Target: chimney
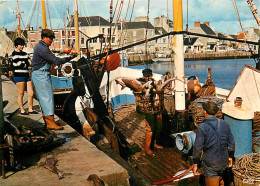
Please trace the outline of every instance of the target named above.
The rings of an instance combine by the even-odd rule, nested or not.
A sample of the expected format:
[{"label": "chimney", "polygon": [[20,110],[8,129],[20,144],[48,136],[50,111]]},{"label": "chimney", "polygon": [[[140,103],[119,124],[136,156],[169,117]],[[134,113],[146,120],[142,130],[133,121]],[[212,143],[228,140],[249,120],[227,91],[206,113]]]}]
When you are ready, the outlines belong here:
[{"label": "chimney", "polygon": [[194,27],[200,27],[200,21],[195,21],[194,23]]},{"label": "chimney", "polygon": [[209,28],[210,26],[210,25],[209,21],[207,21],[202,24],[206,24]]}]

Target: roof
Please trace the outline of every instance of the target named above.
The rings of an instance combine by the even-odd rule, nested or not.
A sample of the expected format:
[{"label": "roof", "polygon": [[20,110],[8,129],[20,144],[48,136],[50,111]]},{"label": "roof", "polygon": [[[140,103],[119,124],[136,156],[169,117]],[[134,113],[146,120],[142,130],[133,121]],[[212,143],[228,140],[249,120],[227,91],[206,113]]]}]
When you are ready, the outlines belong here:
[{"label": "roof", "polygon": [[188,37],[186,38],[184,38],[184,45],[195,45],[193,44],[197,41],[198,37],[191,37],[193,38]]},{"label": "roof", "polygon": [[[154,27],[155,29],[155,33],[156,35],[167,34],[168,32],[162,27]],[[161,30],[162,33],[160,33]]]},{"label": "roof", "polygon": [[233,39],[237,39],[237,35],[232,34],[229,36],[233,38]]},{"label": "roof", "polygon": [[[78,19],[79,24],[80,22],[80,26],[110,26],[110,25],[109,21],[100,16],[90,16],[86,17],[79,17]],[[68,23],[68,27],[74,27],[74,19],[71,19],[71,22]]]},{"label": "roof", "polygon": [[226,36],[224,34],[220,33],[218,33],[217,36],[221,38],[226,38]]},{"label": "roof", "polygon": [[237,39],[244,39],[245,38],[245,34],[244,33],[240,33],[237,37]]},{"label": "roof", "polygon": [[259,37],[260,35],[260,30],[255,28],[254,27],[254,31]]},{"label": "roof", "polygon": [[207,34],[212,35],[216,35],[214,31],[208,26],[205,24],[200,24],[201,29]]},{"label": "roof", "polygon": [[[154,29],[154,26],[149,22],[148,21],[148,25],[146,21],[141,21],[143,22],[126,22],[124,25],[126,29],[141,29],[139,28],[148,29]],[[119,29],[121,28],[119,24]]]}]

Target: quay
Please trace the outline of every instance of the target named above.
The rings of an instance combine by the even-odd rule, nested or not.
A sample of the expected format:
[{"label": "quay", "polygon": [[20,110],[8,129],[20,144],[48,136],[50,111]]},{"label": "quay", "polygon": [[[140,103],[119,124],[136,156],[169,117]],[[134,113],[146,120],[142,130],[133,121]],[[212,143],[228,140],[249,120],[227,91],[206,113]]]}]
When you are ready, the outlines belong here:
[{"label": "quay", "polygon": [[[23,164],[25,168],[16,172],[9,171],[5,173],[5,179],[0,178],[0,186],[12,186],[17,185],[21,186],[38,185],[75,185],[79,186],[94,185],[93,181],[87,181],[90,174],[95,174],[105,182],[105,185],[129,185],[129,175],[126,169],[124,168],[95,146],[66,123],[56,116],[55,117],[55,121],[63,126],[65,130],[57,131],[52,131],[56,136],[65,139],[65,143],[59,146],[40,152],[36,152],[33,154],[23,158]],[[26,116],[20,114],[19,108],[16,102],[17,98],[17,92],[15,84],[6,77],[2,75],[2,84],[3,100],[8,100],[9,102],[4,109],[5,116],[9,116],[10,122],[17,127],[21,125],[25,126],[40,125],[44,124],[40,110],[39,103],[35,99],[33,109],[39,112],[39,114],[33,114]],[[64,175],[64,179],[59,179],[58,175],[45,168],[44,166],[46,159],[52,157],[58,160],[57,167]],[[23,101],[27,100],[26,93]]]},{"label": "quay", "polygon": [[[229,51],[225,52],[217,52],[199,53],[184,53],[184,59],[185,61],[196,60],[209,60],[228,59],[234,59],[249,58],[252,56],[251,52],[241,51]],[[130,66],[144,64],[147,62],[152,62],[152,59],[157,57],[156,56],[155,54],[148,54],[146,57],[145,54],[129,54],[128,56],[129,64]]]}]

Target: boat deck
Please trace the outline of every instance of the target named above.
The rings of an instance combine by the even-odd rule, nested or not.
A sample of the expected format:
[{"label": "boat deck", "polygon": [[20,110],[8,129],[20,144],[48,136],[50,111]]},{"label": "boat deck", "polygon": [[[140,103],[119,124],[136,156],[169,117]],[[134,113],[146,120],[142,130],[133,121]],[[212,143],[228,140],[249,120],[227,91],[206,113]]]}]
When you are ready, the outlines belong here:
[{"label": "boat deck", "polygon": [[[135,104],[128,104],[126,105],[122,105],[115,113],[115,119],[117,123],[118,130],[127,138],[127,142],[131,145],[136,144],[141,148],[141,151],[136,153],[130,157],[128,161],[132,167],[136,170],[151,184],[154,182],[168,179],[172,178],[178,171],[189,169],[191,162],[189,158],[187,162],[182,160],[182,155],[180,151],[173,147],[166,147],[163,149],[155,149],[155,156],[147,155],[144,151],[145,130],[145,126],[144,115],[136,112],[135,108]],[[166,185],[196,185],[198,182],[198,177],[193,177],[185,179],[175,182],[170,182]]]}]

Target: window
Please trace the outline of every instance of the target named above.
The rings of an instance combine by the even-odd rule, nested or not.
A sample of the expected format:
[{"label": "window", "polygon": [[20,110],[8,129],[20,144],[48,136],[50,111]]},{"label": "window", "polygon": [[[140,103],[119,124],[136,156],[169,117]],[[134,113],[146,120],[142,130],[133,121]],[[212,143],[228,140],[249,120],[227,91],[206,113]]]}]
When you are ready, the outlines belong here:
[{"label": "window", "polygon": [[163,43],[166,43],[166,39],[164,37],[163,39]]},{"label": "window", "polygon": [[105,28],[102,28],[102,32],[104,35],[105,31]]},{"label": "window", "polygon": [[55,42],[59,42],[59,39],[55,38],[54,41]]},{"label": "window", "polygon": [[35,31],[31,31],[30,34],[35,34]]},{"label": "window", "polygon": [[81,44],[84,44],[84,38],[81,38]]},{"label": "window", "polygon": [[60,31],[54,31],[54,33],[58,33]]},{"label": "window", "polygon": [[65,36],[65,31],[62,31],[62,36]]},{"label": "window", "polygon": [[35,39],[31,39],[31,43],[35,43]]},{"label": "window", "polygon": [[72,31],[72,36],[75,36],[75,31]]},{"label": "window", "polygon": [[115,43],[115,37],[112,37],[112,43]]}]

